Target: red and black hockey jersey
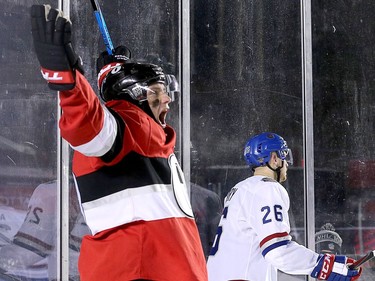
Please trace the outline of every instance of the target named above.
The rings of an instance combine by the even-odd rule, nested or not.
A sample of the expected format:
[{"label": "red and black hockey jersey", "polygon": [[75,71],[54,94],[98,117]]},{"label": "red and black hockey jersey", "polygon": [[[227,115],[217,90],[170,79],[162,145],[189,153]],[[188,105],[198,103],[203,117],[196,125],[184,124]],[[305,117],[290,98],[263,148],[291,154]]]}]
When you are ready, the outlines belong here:
[{"label": "red and black hockey jersey", "polygon": [[77,71],[76,86],[73,90],[60,93],[60,101],[63,112],[60,122],[61,135],[68,141],[75,151],[73,158],[73,171],[78,189],[82,208],[86,221],[93,234],[84,239],[81,250],[80,264],[81,280],[131,280],[136,279],[193,281],[198,280],[207,280],[206,266],[199,237],[188,198],[183,174],[173,153],[175,144],[175,131],[169,125],[164,129],[140,108],[124,100],[109,101],[103,106],[84,77]]}]

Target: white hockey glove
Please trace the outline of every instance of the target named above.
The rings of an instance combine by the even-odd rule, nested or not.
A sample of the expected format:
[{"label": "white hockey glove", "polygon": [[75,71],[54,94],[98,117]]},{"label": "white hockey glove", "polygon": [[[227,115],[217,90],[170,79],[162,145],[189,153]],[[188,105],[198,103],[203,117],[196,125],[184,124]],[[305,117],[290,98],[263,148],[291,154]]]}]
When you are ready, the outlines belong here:
[{"label": "white hockey glove", "polygon": [[347,267],[354,262],[354,260],[341,255],[324,254],[319,256],[317,263],[310,276],[319,280],[338,281],[354,281],[358,279],[362,273],[362,269],[356,270],[352,270]]}]

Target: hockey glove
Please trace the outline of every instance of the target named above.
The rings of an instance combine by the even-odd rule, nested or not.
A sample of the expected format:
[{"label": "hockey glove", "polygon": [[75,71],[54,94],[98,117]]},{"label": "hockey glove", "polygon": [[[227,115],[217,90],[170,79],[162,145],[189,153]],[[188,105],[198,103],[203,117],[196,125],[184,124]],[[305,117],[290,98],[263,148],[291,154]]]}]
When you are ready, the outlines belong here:
[{"label": "hockey glove", "polygon": [[348,269],[348,265],[353,264],[354,260],[346,257],[346,256],[337,255],[337,256],[330,254],[325,254],[319,256],[317,263],[311,274],[312,278],[317,278],[318,280],[341,281],[354,281],[358,279],[362,273],[362,269],[356,270],[352,270]]},{"label": "hockey glove", "polygon": [[58,10],[54,9],[49,5],[33,5],[31,8],[31,17],[32,33],[35,51],[41,66],[41,71],[44,79],[46,79],[50,88],[54,90],[69,90],[75,87],[75,70],[79,70],[83,74],[82,62],[80,57],[74,52],[71,42],[71,22]]},{"label": "hockey glove", "polygon": [[130,59],[131,57],[131,51],[126,47],[121,45],[117,47],[116,47],[112,55],[109,55],[107,51],[102,52],[97,59],[96,65],[97,71],[97,75],[103,67],[113,62],[124,62]]}]

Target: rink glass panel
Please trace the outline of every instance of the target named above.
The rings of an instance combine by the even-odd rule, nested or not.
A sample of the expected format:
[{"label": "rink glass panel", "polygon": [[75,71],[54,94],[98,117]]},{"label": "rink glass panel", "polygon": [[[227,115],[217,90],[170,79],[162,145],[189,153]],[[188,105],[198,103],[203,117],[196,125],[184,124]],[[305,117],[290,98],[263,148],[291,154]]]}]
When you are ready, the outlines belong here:
[{"label": "rink glass panel", "polygon": [[[375,71],[373,42],[375,38],[373,33],[375,26],[372,14],[375,10],[375,4],[372,0],[358,1],[314,1],[312,9],[313,21],[313,45],[314,109],[315,187],[315,215],[317,228],[328,222],[332,223],[343,240],[341,252],[355,258],[375,249],[375,130],[374,122],[375,118]],[[375,275],[375,262],[369,262],[364,267],[363,280],[373,280]]]},{"label": "rink glass panel", "polygon": [[[353,3],[312,1],[312,36],[313,104],[307,104],[313,111],[313,120],[304,118],[302,90],[303,85],[300,23],[301,11],[300,2],[276,3],[269,1],[242,1],[238,2],[214,1],[203,2],[191,1],[192,24],[191,43],[192,51],[191,96],[191,182],[216,192],[223,199],[232,186],[252,174],[243,161],[243,148],[249,136],[262,131],[274,131],[285,138],[293,152],[294,164],[288,171],[288,181],[284,184],[291,198],[291,234],[298,243],[305,244],[305,216],[315,216],[315,231],[319,231],[323,224],[331,223],[343,239],[342,253],[355,258],[375,248],[374,219],[375,158],[374,153],[374,60],[372,46],[374,24],[371,15],[375,7],[371,1],[357,1]],[[310,136],[314,142],[314,153],[313,186],[305,186],[304,177],[305,157],[303,151],[303,126],[307,124],[313,124],[314,136]],[[304,210],[304,192],[308,188],[315,188],[315,210]],[[373,264],[367,264],[364,274],[373,277]]]},{"label": "rink glass panel", "polygon": [[[177,142],[176,153],[181,160],[181,142],[190,142],[191,183],[197,191],[200,187],[213,192],[222,200],[233,185],[252,174],[243,161],[243,148],[249,136],[262,131],[273,131],[283,136],[293,151],[294,166],[289,168],[288,181],[284,184],[291,198],[290,218],[292,236],[298,243],[305,244],[304,181],[303,124],[314,122],[314,172],[315,210],[308,210],[315,218],[317,232],[326,221],[332,223],[343,239],[342,253],[354,257],[374,248],[374,189],[375,185],[374,128],[374,61],[372,48],[374,24],[371,18],[375,7],[371,1],[333,2],[316,1],[312,2],[313,36],[313,120],[304,120],[302,98],[301,7],[298,1],[284,1],[276,4],[272,1],[209,1],[190,1],[190,42],[191,70],[190,93],[191,105],[190,120],[181,119],[181,98],[173,103],[167,120],[181,137],[181,123],[190,122],[191,136]],[[0,30],[1,34],[1,111],[0,208],[12,210],[18,219],[12,222],[19,226],[26,213],[31,194],[39,184],[56,179],[57,140],[56,136],[57,96],[49,90],[41,78],[37,61],[32,49],[29,19],[29,1],[0,0],[2,5]],[[133,57],[160,64],[166,71],[180,78],[179,68],[180,50],[188,46],[180,46],[179,19],[179,1],[135,1],[100,1],[114,45],[124,44],[132,50]],[[70,16],[73,23],[75,48],[82,57],[87,77],[95,90],[96,80],[95,60],[99,52],[105,50],[89,1],[83,2],[71,1]],[[211,247],[209,241],[218,218],[213,214],[202,227],[206,230],[200,232],[205,252]],[[369,264],[364,273],[373,277]],[[192,206],[199,205],[196,197],[192,196]],[[70,270],[73,275],[77,268],[72,263]],[[56,7],[58,1],[44,1]],[[70,207],[76,206],[76,202],[72,201]],[[203,204],[206,212],[211,211]]]},{"label": "rink glass panel", "polygon": [[[45,195],[50,199],[47,205],[30,198],[39,185],[56,179],[57,139],[57,94],[49,90],[41,76],[37,60],[32,48],[30,14],[30,1],[15,1],[1,0],[0,33],[0,67],[1,71],[0,80],[0,204],[0,268],[8,257],[10,262],[20,262],[19,268],[11,266],[7,267],[7,274],[14,274],[19,276],[47,278],[47,261],[43,254],[52,256],[56,253],[55,244],[57,234],[56,211],[56,202],[57,188],[56,184],[47,187]],[[25,248],[11,242],[15,234],[20,244],[25,243]],[[38,238],[49,236],[43,245]],[[2,251],[6,247],[15,247],[8,250],[9,255]],[[33,263],[39,264],[31,269],[23,269],[23,267],[33,267]],[[58,1],[45,1],[56,6]],[[42,228],[48,225],[48,234]],[[5,278],[1,269],[0,280]],[[54,259],[52,267],[56,267],[56,259]],[[33,228],[25,227],[26,223]]]},{"label": "rink glass panel", "polygon": [[303,152],[302,148],[303,134],[301,63],[300,4],[294,1],[286,1],[275,3],[271,1],[192,1],[192,24],[191,43],[192,48],[191,117],[191,161],[192,169],[191,182],[217,192],[222,202],[228,192],[234,185],[252,174],[243,157],[243,149],[249,137],[255,134],[266,131],[274,132],[284,137],[293,151],[295,165],[289,169],[289,180],[284,184],[290,195],[292,204],[290,210],[292,234],[300,243],[304,244],[303,197]]}]

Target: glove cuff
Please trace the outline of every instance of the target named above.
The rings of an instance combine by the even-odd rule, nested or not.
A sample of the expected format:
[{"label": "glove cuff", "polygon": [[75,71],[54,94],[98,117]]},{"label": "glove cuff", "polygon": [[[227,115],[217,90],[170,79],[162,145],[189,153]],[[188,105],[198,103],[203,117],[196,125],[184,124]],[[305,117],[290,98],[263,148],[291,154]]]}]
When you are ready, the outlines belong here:
[{"label": "glove cuff", "polygon": [[311,277],[320,279],[321,280],[327,280],[332,271],[335,259],[335,255],[327,254],[323,254],[325,255],[320,255],[318,259],[317,264],[313,270],[312,274],[311,272]]},{"label": "glove cuff", "polygon": [[60,91],[63,90],[70,90],[74,88],[75,84],[75,79],[74,74],[71,70],[63,71],[55,71],[47,69],[42,67],[41,72],[43,77],[48,83],[49,88]]}]

